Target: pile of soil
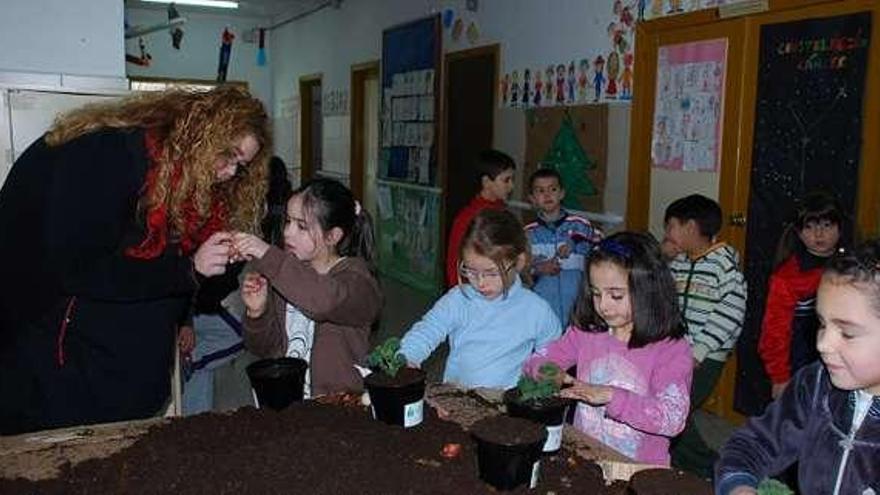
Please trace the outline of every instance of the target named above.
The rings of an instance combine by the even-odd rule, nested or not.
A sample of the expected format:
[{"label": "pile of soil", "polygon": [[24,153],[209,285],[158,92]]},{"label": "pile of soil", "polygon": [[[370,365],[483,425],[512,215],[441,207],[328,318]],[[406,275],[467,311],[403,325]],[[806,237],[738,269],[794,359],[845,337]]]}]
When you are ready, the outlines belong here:
[{"label": "pile of soil", "polygon": [[689,473],[672,469],[648,469],[634,474],[630,481],[630,490],[639,495],[678,495],[682,494],[695,495],[713,495],[713,489],[708,483]]},{"label": "pile of soil", "polygon": [[[423,424],[407,430],[371,419],[368,408],[361,407],[356,399],[344,399],[328,405],[312,401],[295,404],[282,412],[245,408],[229,414],[208,414],[176,419],[153,428],[129,447],[109,457],[63,466],[61,477],[42,481],[0,479],[0,494],[175,494],[232,493],[238,494],[291,493],[330,494],[423,494],[494,493],[494,489],[478,479],[475,441],[459,425],[439,419],[432,408],[426,408]],[[606,487],[598,467],[564,449],[556,455],[542,458],[539,487],[532,492],[524,485],[509,493],[554,494],[574,493],[604,495],[669,493],[695,495],[703,492],[687,487],[681,491],[633,491],[620,481]],[[462,446],[455,456],[449,456],[448,443]]]}]

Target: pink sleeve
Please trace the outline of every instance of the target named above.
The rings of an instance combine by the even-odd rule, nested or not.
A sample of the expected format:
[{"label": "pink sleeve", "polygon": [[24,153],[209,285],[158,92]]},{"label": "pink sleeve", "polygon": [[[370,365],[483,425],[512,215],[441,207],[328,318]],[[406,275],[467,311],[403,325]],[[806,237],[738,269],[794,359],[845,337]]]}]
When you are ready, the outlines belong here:
[{"label": "pink sleeve", "polygon": [[689,411],[690,389],[693,370],[693,360],[689,346],[683,338],[675,341],[665,341],[654,344],[657,348],[656,367],[652,370],[647,370],[651,377],[647,394],[643,395],[619,388],[615,388],[611,401],[606,408],[606,415],[643,432],[672,437],[683,431]]},{"label": "pink sleeve", "polygon": [[582,340],[587,335],[572,324],[561,337],[535,352],[531,357],[527,359],[522,369],[526,375],[534,377],[542,364],[549,362],[553,362],[565,370],[577,364],[578,353]]}]

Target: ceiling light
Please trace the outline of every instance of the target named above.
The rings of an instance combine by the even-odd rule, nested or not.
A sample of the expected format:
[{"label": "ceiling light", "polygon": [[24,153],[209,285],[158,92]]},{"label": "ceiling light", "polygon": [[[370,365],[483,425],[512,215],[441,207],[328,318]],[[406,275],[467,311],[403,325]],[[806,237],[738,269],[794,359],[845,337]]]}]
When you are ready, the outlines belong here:
[{"label": "ceiling light", "polygon": [[180,5],[185,5],[209,7],[217,8],[236,9],[238,8],[238,1],[216,0],[142,0],[143,2],[156,3],[165,3],[163,4],[174,3]]}]

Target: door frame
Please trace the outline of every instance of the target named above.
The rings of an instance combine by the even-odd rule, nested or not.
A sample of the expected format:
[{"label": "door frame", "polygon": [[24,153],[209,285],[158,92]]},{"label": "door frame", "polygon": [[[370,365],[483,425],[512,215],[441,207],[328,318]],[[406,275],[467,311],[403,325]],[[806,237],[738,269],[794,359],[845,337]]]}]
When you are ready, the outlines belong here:
[{"label": "door frame", "polygon": [[299,131],[300,145],[300,182],[301,184],[313,178],[315,174],[315,170],[313,161],[314,157],[311,145],[313,133],[312,122],[312,104],[311,91],[312,87],[322,84],[322,73],[317,73],[299,77],[298,81],[300,100],[300,127]]},{"label": "door frame", "polygon": [[350,157],[349,186],[355,198],[360,201],[364,201],[365,194],[364,173],[366,161],[366,157],[364,152],[365,138],[363,123],[365,115],[365,104],[366,96],[363,85],[365,80],[373,76],[379,79],[379,60],[371,61],[352,65],[350,78],[351,104],[350,133]]}]

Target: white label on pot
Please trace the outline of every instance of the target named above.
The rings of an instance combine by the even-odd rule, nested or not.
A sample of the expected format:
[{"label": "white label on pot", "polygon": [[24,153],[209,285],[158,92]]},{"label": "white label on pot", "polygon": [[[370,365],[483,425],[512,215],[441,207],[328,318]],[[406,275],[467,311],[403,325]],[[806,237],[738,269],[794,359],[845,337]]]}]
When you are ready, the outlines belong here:
[{"label": "white label on pot", "polygon": [[375,408],[371,403],[370,405],[371,413],[374,420],[378,418],[376,418],[376,413]]},{"label": "white label on pot", "polygon": [[423,420],[423,406],[424,402],[422,398],[419,401],[404,405],[404,427],[407,428],[419,425]]},{"label": "white label on pot", "polygon": [[543,448],[543,452],[550,452],[555,451],[560,448],[561,443],[563,426],[559,425],[557,426],[546,426],[547,434],[547,438]]},{"label": "white label on pot", "polygon": [[535,489],[537,485],[539,476],[540,459],[533,464],[531,477],[529,487],[531,489]]}]

